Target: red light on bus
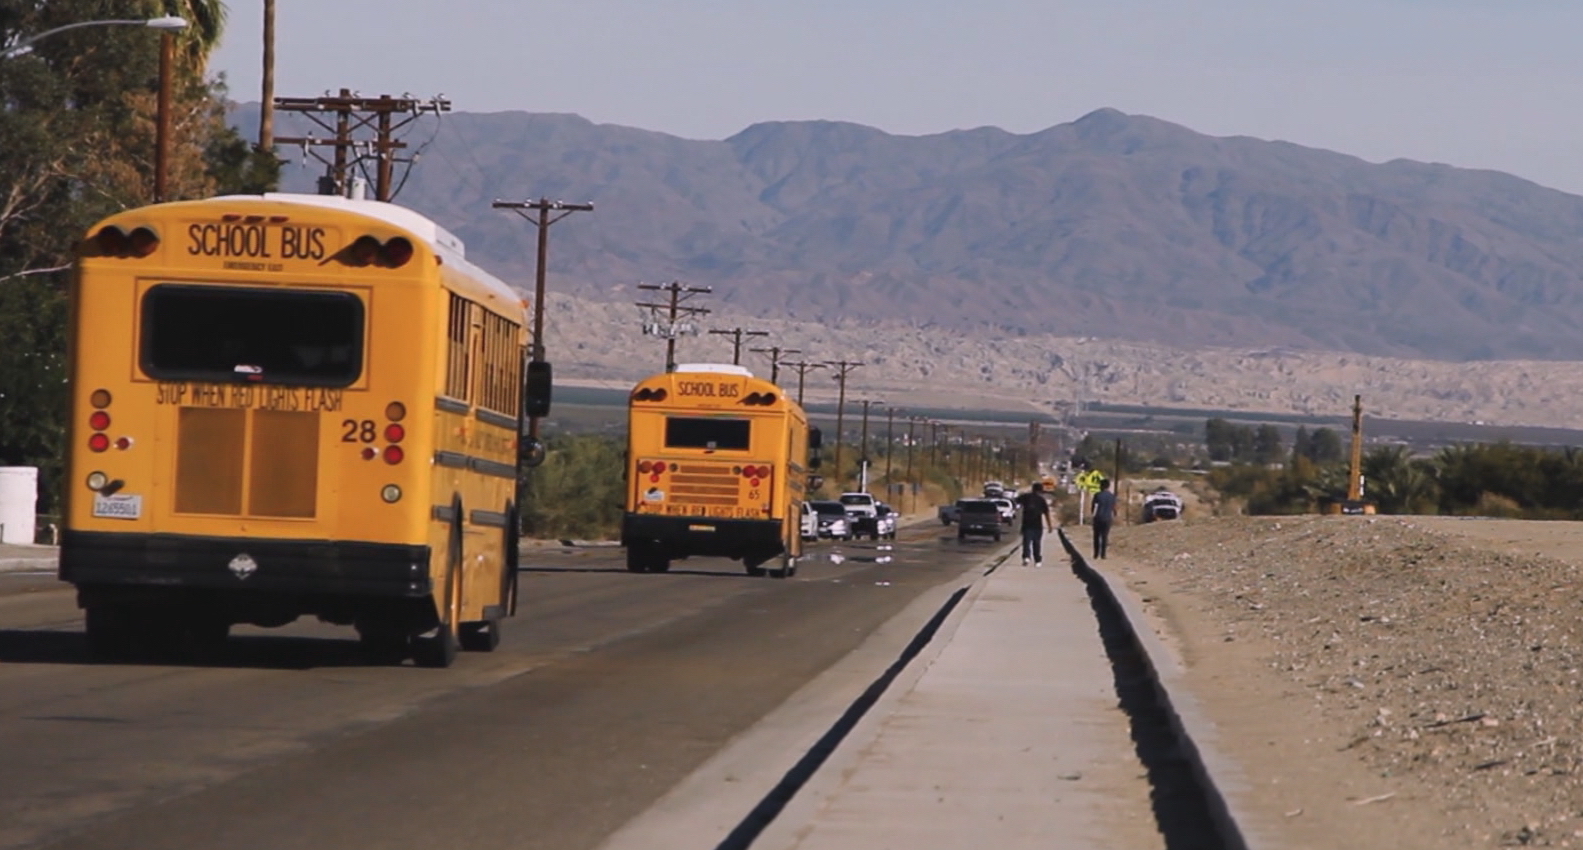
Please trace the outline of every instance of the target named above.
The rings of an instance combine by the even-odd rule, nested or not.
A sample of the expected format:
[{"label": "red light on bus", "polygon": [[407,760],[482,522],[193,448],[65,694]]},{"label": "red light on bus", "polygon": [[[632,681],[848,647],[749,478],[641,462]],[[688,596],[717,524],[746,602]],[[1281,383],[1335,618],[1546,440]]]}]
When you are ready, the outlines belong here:
[{"label": "red light on bus", "polygon": [[110,440],[107,435],[100,433],[96,433],[91,435],[88,441],[89,449],[95,452],[105,452],[110,446]]},{"label": "red light on bus", "polygon": [[160,240],[156,232],[147,227],[138,227],[131,232],[127,239],[128,252],[135,257],[146,257],[154,253],[159,246]]},{"label": "red light on bus", "polygon": [[99,253],[104,256],[118,257],[126,253],[128,246],[128,240],[126,235],[120,228],[110,225],[101,229],[92,240]]},{"label": "red light on bus", "polygon": [[364,235],[355,240],[347,249],[347,256],[350,264],[357,266],[366,266],[372,263],[377,257],[381,247],[379,242],[374,236]]},{"label": "red light on bus", "polygon": [[109,414],[101,409],[93,413],[89,418],[89,424],[92,429],[96,431],[104,431],[110,426],[111,422]]},{"label": "red light on bus", "polygon": [[649,474],[654,470],[654,465],[651,461],[645,460],[639,463],[637,468],[640,474]]},{"label": "red light on bus", "polygon": [[112,397],[109,391],[104,389],[95,389],[90,396],[90,404],[97,409],[103,409],[108,407],[111,403]]},{"label": "red light on bus", "polygon": [[114,445],[119,450],[127,450],[132,446],[133,442],[131,438],[124,436],[116,439]]},{"label": "red light on bus", "polygon": [[391,423],[386,426],[384,433],[385,439],[391,443],[398,443],[402,441],[405,435],[404,428],[400,424]]},{"label": "red light on bus", "polygon": [[383,264],[391,268],[397,268],[407,263],[413,257],[415,249],[411,241],[404,237],[398,236],[386,242],[380,251]]},{"label": "red light on bus", "polygon": [[404,451],[398,446],[392,445],[385,448],[383,454],[383,458],[386,463],[391,465],[398,464],[404,459]]},{"label": "red light on bus", "polygon": [[378,456],[379,452],[372,447],[366,447],[361,450],[361,455],[364,460],[371,460]]}]

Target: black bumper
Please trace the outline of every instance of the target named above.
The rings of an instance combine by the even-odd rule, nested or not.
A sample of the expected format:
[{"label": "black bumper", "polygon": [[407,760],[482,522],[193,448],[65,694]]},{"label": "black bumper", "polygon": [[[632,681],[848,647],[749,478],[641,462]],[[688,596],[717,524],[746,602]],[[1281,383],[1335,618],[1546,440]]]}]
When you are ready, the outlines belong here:
[{"label": "black bumper", "polygon": [[982,518],[964,519],[959,520],[959,534],[994,536],[1001,534],[1002,526],[997,516],[994,520]]},{"label": "black bumper", "polygon": [[[236,592],[402,598],[430,596],[429,546],[343,541],[287,540],[66,531],[61,541],[59,577],[78,586],[130,586],[219,590]],[[251,571],[232,568],[232,560],[245,553],[255,566]]]},{"label": "black bumper", "polygon": [[783,550],[782,523],[778,520],[736,520],[690,517],[673,517],[628,513],[623,518],[621,543],[624,547],[641,546],[658,546],[674,557],[713,556],[740,558],[746,555],[777,554]]}]

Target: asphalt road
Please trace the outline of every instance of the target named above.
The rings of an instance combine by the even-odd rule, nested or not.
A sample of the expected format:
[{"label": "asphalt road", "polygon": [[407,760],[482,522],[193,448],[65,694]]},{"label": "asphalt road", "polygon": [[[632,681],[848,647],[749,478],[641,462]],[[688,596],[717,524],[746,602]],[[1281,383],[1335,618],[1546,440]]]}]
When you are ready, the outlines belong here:
[{"label": "asphalt road", "polygon": [[302,848],[592,848],[921,594],[964,573],[1004,546],[978,541],[963,544],[931,522],[904,531],[892,550],[870,544],[819,544],[793,580],[748,579],[734,562],[707,558],[678,562],[670,575],[633,575],[620,566],[620,549],[533,549],[519,613],[495,654],[466,654],[449,670],[363,666],[351,631],[309,622],[275,630],[237,629],[222,658],[201,666],[90,664],[73,595],[47,576],[0,575],[0,848],[128,848],[266,850]]}]

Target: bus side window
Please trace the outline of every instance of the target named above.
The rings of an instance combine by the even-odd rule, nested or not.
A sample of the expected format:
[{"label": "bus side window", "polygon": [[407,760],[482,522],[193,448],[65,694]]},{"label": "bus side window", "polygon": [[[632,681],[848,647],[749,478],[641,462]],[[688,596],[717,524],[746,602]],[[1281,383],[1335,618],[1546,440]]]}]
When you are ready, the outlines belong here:
[{"label": "bus side window", "polygon": [[527,418],[541,418],[549,415],[552,391],[552,374],[551,363],[544,361],[531,361],[526,364],[527,368],[523,396],[523,412]]}]

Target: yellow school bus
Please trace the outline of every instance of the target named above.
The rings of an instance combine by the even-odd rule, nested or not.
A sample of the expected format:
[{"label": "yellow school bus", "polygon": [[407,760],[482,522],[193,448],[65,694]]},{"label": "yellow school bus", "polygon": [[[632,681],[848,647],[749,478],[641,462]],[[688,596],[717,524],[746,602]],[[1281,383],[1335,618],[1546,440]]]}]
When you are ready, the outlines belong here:
[{"label": "yellow school bus", "polygon": [[802,552],[801,512],[811,470],[818,466],[819,431],[810,428],[804,410],[771,382],[755,378],[741,366],[713,364],[681,364],[673,371],[646,378],[629,395],[628,488],[621,538],[629,571],[665,572],[676,558],[719,556],[740,560],[750,575],[792,576]]},{"label": "yellow school bus", "polygon": [[59,576],[76,586],[92,650],[104,656],[214,644],[239,623],[278,627],[305,615],[355,628],[365,647],[378,658],[445,667],[461,649],[487,651],[497,646],[501,620],[515,608],[518,561],[517,487],[525,395],[547,406],[547,368],[537,368],[524,389],[525,304],[514,290],[465,259],[463,243],[418,213],[387,203],[324,196],[272,194],[169,203],[126,211],[97,224],[81,243],[72,294],[69,474]]}]

